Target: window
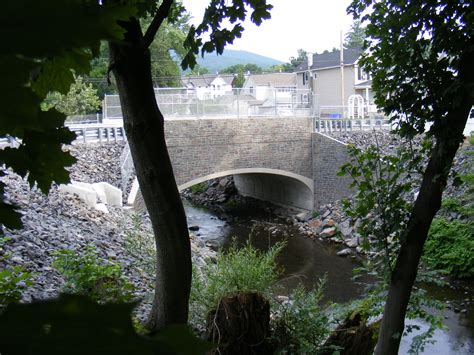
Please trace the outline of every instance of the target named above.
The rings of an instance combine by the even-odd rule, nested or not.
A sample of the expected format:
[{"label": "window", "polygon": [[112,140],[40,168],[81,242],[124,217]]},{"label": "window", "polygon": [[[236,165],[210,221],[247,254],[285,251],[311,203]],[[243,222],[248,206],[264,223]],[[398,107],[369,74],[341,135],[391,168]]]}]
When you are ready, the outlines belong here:
[{"label": "window", "polygon": [[303,85],[307,85],[306,84],[309,80],[309,74],[308,72],[304,72],[303,75]]},{"label": "window", "polygon": [[277,92],[292,92],[296,91],[296,87],[288,86],[290,87],[276,87]]},{"label": "window", "polygon": [[358,67],[357,70],[357,80],[360,81],[366,81],[371,79],[369,74],[365,72],[362,68]]},{"label": "window", "polygon": [[251,86],[249,88],[249,93],[252,94],[253,94],[254,90],[254,88],[255,87]]}]

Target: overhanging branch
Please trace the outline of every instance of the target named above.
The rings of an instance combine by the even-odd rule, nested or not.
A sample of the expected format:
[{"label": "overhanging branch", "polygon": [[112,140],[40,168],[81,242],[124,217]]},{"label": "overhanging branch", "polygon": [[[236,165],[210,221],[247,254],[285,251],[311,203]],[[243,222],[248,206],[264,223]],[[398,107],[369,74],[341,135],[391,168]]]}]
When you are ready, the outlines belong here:
[{"label": "overhanging branch", "polygon": [[156,13],[151,23],[147,29],[145,34],[142,39],[141,44],[142,48],[146,49],[150,46],[154,39],[156,34],[164,20],[166,19],[169,14],[172,3],[173,5],[173,0],[163,0],[162,4],[161,4]]}]

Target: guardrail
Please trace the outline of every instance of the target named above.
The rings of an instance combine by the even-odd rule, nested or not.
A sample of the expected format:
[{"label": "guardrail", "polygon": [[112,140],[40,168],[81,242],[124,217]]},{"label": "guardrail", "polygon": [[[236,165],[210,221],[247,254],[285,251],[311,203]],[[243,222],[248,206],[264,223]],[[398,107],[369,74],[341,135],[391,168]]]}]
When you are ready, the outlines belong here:
[{"label": "guardrail", "polygon": [[366,119],[328,119],[314,118],[314,131],[322,133],[334,132],[339,131],[339,132],[346,131],[359,131],[379,129],[382,130],[392,130],[393,126],[389,119],[384,118]]},{"label": "guardrail", "polygon": [[123,126],[119,125],[93,124],[82,124],[80,125],[68,125],[68,128],[76,134],[76,140],[72,143],[105,142],[114,142],[126,140],[125,132]]}]

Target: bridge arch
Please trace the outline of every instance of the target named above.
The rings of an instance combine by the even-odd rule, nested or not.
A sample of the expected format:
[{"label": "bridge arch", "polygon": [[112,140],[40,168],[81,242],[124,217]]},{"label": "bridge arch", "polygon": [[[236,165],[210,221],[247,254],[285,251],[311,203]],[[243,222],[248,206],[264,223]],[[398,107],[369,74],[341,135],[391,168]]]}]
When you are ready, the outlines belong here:
[{"label": "bridge arch", "polygon": [[307,177],[280,169],[260,168],[241,168],[222,171],[198,177],[178,186],[179,191],[183,190],[197,184],[208,180],[225,176],[233,175],[235,184],[240,194],[280,204],[299,208],[309,210],[313,208],[314,185],[313,180]]}]

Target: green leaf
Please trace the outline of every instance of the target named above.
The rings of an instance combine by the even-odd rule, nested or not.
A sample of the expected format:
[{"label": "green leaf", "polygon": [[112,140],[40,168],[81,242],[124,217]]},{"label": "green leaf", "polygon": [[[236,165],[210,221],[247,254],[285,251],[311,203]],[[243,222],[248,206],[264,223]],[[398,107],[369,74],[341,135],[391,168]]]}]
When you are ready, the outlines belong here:
[{"label": "green leaf", "polygon": [[151,338],[137,335],[133,327],[130,314],[135,304],[108,304],[100,305],[83,296],[71,295],[61,295],[58,299],[26,304],[10,304],[0,317],[0,352],[7,355],[14,354],[106,354],[128,355],[133,354],[148,355],[157,354],[203,354],[209,349],[208,345],[192,336],[188,327],[175,327],[170,330],[164,329],[158,336]]}]

